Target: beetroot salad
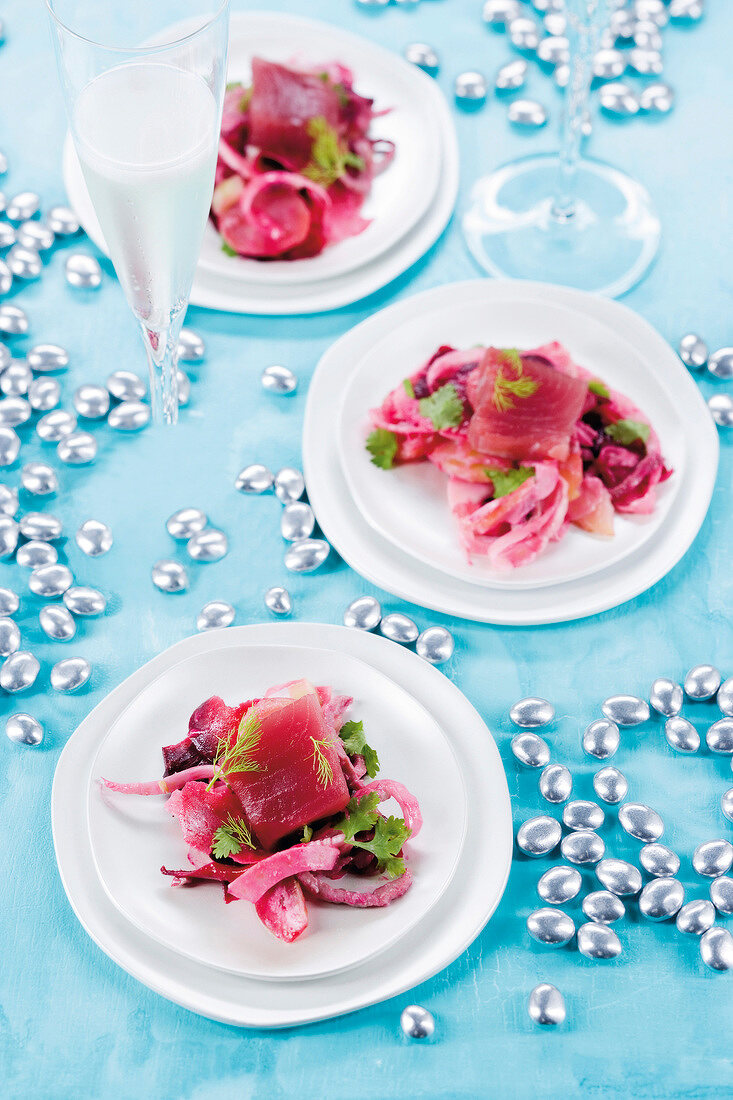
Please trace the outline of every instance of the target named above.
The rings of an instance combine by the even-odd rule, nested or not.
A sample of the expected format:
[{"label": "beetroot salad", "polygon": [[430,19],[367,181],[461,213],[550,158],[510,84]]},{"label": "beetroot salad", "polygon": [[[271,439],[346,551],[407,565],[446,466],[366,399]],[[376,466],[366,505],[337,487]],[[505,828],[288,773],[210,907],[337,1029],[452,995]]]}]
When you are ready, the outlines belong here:
[{"label": "beetroot salad", "polygon": [[[364,908],[387,906],[406,893],[412,881],[403,846],[420,831],[422,819],[416,798],[398,781],[376,778],[379,768],[378,754],[367,742],[362,723],[344,718],[353,700],[302,679],[268,689],[264,696],[231,708],[219,696],[206,700],[192,713],[186,738],[163,749],[164,778],[141,783],[100,782],[113,791],[144,796],[167,795],[166,809],[179,823],[189,862],[181,869],[160,868],[175,886],[222,883],[225,902],[241,900],[252,903],[261,922],[278,938],[291,943],[308,928],[307,895],[326,902]],[[363,890],[340,888],[336,882],[348,873],[365,878],[372,888]],[[385,816],[379,806],[392,798],[403,816]]]},{"label": "beetroot salad", "polygon": [[369,137],[374,117],[373,101],[354,92],[352,72],[336,61],[309,70],[254,58],[251,85],[230,84],[225,96],[211,217],[222,238],[225,253],[262,260],[295,260],[316,256],[328,246],[361,233],[370,223],[360,214],[375,177],[388,166],[394,154],[394,143]]},{"label": "beetroot salad", "polygon": [[447,475],[448,500],[468,557],[484,557],[495,570],[506,570],[532,562],[572,524],[601,537],[614,535],[614,513],[651,514],[656,507],[656,486],[672,476],[661,452],[660,442],[647,416],[623,395],[577,363],[560,343],[554,342],[529,351],[476,347],[465,351],[442,345],[421,369],[406,379],[370,414],[373,428],[365,443],[374,464],[386,470],[400,464],[430,461]]}]

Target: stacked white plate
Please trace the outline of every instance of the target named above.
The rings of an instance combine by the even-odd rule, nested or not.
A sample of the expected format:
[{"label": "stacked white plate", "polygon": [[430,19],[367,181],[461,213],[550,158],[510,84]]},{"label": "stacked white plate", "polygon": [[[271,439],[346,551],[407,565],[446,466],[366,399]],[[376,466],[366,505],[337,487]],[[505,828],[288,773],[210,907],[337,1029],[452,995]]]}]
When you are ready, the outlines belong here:
[{"label": "stacked white plate", "polygon": [[[201,1014],[243,1026],[276,1027],[302,1023],[344,1013],[399,994],[445,967],[478,935],[498,903],[508,875],[512,842],[509,796],[499,754],[483,721],[456,687],[416,655],[378,637],[341,627],[291,623],[242,627],[203,634],[179,643],[131,676],[92,712],[70,739],[61,756],[53,785],[52,816],[57,863],[69,899],[85,929],[107,954],[138,979],[170,999]],[[353,717],[363,720],[380,755],[380,775],[404,781],[420,801],[425,826],[406,849],[414,881],[406,895],[387,908],[355,909],[309,901],[309,927],[294,944],[285,944],[266,932],[248,903],[225,904],[218,883],[175,890],[159,868],[186,866],[186,848],[161,796],[144,797],[110,792],[98,784],[101,777],[133,782],[162,775],[161,745],[184,735],[190,712],[205,698],[218,693],[232,704],[260,693],[271,684],[303,676],[354,696]]]},{"label": "stacked white plate", "polygon": [[[644,320],[618,303],[573,290],[523,282],[473,281],[430,290],[386,309],[345,334],[322,358],[310,387],[304,430],[304,465],[309,495],[323,532],[350,565],[379,587],[414,603],[453,615],[485,622],[524,625],[575,619],[613,607],[643,592],[671,570],[693,541],[706,515],[717,471],[718,434],[696,384],[664,339]],[[601,539],[573,527],[530,564],[507,573],[492,571],[483,560],[467,561],[446,498],[446,476],[427,462],[384,471],[373,465],[363,443],[370,429],[368,410],[380,405],[387,393],[420,367],[442,343],[465,349],[478,344],[527,348],[559,340],[579,363],[628,396],[651,418],[673,476],[658,489],[658,504],[652,516],[615,516],[615,537]]]},{"label": "stacked white plate", "polygon": [[[372,122],[372,136],[395,142],[396,154],[388,169],[376,179],[362,214],[372,222],[361,234],[327,248],[320,256],[293,262],[263,262],[225,255],[213,224],[208,224],[191,296],[192,304],[234,312],[276,315],[319,312],[344,306],[376,291],[403,273],[430,248],[447,224],[454,207],[458,184],[458,150],[453,122],[444,97],[432,79],[400,57],[360,37],[322,23],[280,14],[254,12],[231,15],[228,80],[249,82],[252,56],[313,66],[337,59],[353,69],[357,92],[375,100],[375,109],[389,112]],[[86,232],[103,252],[108,253],[71,140],[68,136],[64,151],[64,178],[69,200]],[[167,37],[185,31],[186,22],[168,30]]]}]

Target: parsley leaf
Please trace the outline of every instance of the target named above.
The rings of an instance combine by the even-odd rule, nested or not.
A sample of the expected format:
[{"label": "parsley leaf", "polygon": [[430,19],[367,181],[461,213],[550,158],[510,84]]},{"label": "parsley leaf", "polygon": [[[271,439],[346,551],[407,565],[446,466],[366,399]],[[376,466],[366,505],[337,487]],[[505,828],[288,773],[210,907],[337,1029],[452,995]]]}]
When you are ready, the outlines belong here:
[{"label": "parsley leaf", "polygon": [[[405,870],[404,859],[398,855],[411,833],[403,819],[393,817],[385,818],[378,814],[379,793],[373,792],[360,797],[353,796],[346,808],[346,816],[334,826],[344,834],[347,841],[353,845],[371,853],[376,857],[379,870],[385,872],[392,878],[399,877]],[[371,831],[375,832],[371,840],[359,840],[355,839],[357,833]]]},{"label": "parsley leaf", "polygon": [[362,755],[366,766],[368,776],[374,779],[379,769],[379,761],[377,752],[367,744],[363,729],[363,722],[355,722],[351,721],[344,724],[341,729],[339,734],[344,745],[345,750],[349,756]]},{"label": "parsley leaf", "polygon": [[593,379],[588,384],[588,391],[600,397],[606,398],[610,398],[610,392],[607,386],[599,380]]},{"label": "parsley leaf", "polygon": [[419,407],[421,415],[431,421],[437,431],[460,425],[463,419],[464,412],[463,403],[454,384],[449,382],[436,390],[430,395],[419,400]]},{"label": "parsley leaf", "polygon": [[222,241],[221,247],[221,251],[227,255],[235,258],[238,254],[226,241]]},{"label": "parsley leaf", "polygon": [[521,486],[525,481],[534,476],[536,469],[532,466],[525,466],[506,470],[489,467],[485,468],[485,472],[492,482],[494,500],[505,496]]},{"label": "parsley leaf", "polygon": [[362,172],[365,168],[364,160],[350,150],[347,144],[341,140],[336,130],[321,116],[316,116],[308,121],[306,128],[308,134],[312,139],[311,160],[301,173],[326,189],[343,176],[349,167]]},{"label": "parsley leaf", "polygon": [[250,831],[242,817],[234,817],[230,812],[225,822],[216,831],[213,836],[212,847],[212,854],[215,859],[227,858],[241,851],[243,846],[254,849],[254,845]]},{"label": "parsley leaf", "polygon": [[611,424],[605,426],[605,434],[615,441],[622,445],[628,445],[638,440],[644,443],[648,440],[651,428],[648,424],[631,419],[621,419]]},{"label": "parsley leaf", "polygon": [[414,387],[410,379],[406,378],[403,382],[403,386],[407,395],[411,398],[415,399],[415,394]]},{"label": "parsley leaf", "polygon": [[366,441],[366,449],[370,454],[372,463],[382,469],[390,469],[394,465],[394,461],[397,454],[398,446],[397,436],[386,429],[376,428],[368,437]]}]

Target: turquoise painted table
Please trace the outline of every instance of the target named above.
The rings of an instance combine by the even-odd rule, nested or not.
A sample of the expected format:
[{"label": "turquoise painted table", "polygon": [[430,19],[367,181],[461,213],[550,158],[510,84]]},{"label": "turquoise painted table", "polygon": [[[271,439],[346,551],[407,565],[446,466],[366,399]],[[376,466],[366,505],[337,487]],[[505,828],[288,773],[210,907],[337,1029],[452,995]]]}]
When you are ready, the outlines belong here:
[{"label": "turquoise painted table", "polygon": [[[88,940],[71,911],[54,867],[48,805],[54,766],[64,742],[85,714],[139,664],[193,631],[196,612],[211,597],[235,603],[239,624],[266,618],[261,595],[271,583],[288,583],[298,619],[338,623],[348,600],[371,589],[341,562],[308,579],[285,573],[275,499],[247,499],[232,491],[234,476],[247,461],[296,465],[307,382],[322,351],[345,330],[399,296],[475,274],[455,223],[430,254],[402,279],[368,301],[327,316],[278,320],[231,316],[192,309],[188,320],[208,341],[207,361],[193,372],[193,398],[178,430],[122,439],[100,428],[100,454],[92,469],[61,471],[62,490],[53,505],[69,532],[90,515],[111,524],[115,548],[98,561],[83,558],[72,540],[65,546],[72,569],[109,595],[109,615],[83,625],[68,651],[88,657],[95,669],[86,692],[70,699],[50,693],[47,670],[61,652],[39,634],[35,601],[24,598],[19,624],[44,667],[26,707],[45,723],[48,736],[38,751],[0,742],[1,843],[0,1092],[12,1100],[150,1097],[156,1100],[273,1100],[344,1095],[376,1099],[564,1096],[705,1097],[732,1095],[733,974],[716,975],[702,967],[694,939],[630,918],[619,928],[625,951],[614,964],[593,964],[567,948],[553,953],[531,945],[524,926],[542,865],[515,862],[504,899],[485,932],[453,966],[409,995],[336,1021],[280,1033],[244,1032],[201,1019],[163,1000],[121,972]],[[591,767],[580,751],[579,733],[607,694],[624,689],[644,693],[655,675],[682,676],[690,664],[709,659],[732,673],[731,441],[724,439],[718,484],[707,521],[692,549],[668,577],[642,598],[591,620],[540,629],[498,629],[450,621],[406,605],[421,625],[442,620],[456,632],[456,654],[445,671],[475,703],[494,732],[507,765],[515,824],[539,810],[535,776],[517,773],[509,751],[508,705],[525,693],[552,698],[561,717],[549,735],[557,756],[575,769],[577,794],[589,795]],[[685,330],[699,330],[714,347],[731,342],[730,196],[733,191],[731,43],[733,5],[713,0],[702,26],[665,32],[666,74],[680,94],[671,118],[597,124],[590,149],[638,175],[652,191],[665,225],[657,267],[627,301],[674,343]],[[59,167],[64,118],[41,1],[5,0],[6,44],[0,48],[0,146],[12,162],[4,190],[38,189],[45,205],[64,199]],[[66,399],[81,381],[103,380],[111,369],[140,366],[140,348],[118,286],[109,273],[97,295],[79,296],[63,281],[63,246],[52,256],[43,279],[18,295],[31,320],[30,341],[56,341],[69,349],[72,367],[63,380]],[[732,833],[719,810],[720,794],[732,782],[727,760],[673,757],[656,723],[625,734],[617,759],[635,794],[664,814],[670,844],[680,852],[689,896],[703,896],[704,884],[694,881],[688,857],[698,841]],[[492,73],[508,55],[505,40],[481,27],[480,0],[425,0],[414,8],[367,14],[348,0],[284,0],[260,6],[320,16],[399,50],[415,39],[435,44],[442,54],[441,85],[450,96],[452,77],[469,67]],[[149,566],[172,549],[163,524],[171,510],[198,504],[230,535],[231,553],[219,564],[192,569],[192,589],[175,599],[152,589]],[[479,114],[456,114],[463,157],[462,205],[474,176],[507,158],[553,146],[553,133],[510,133],[502,107],[492,98]],[[525,1013],[528,992],[540,979],[556,983],[567,997],[568,1021],[558,1032],[539,1031]],[[398,1013],[409,999],[429,1007],[437,1021],[435,1043],[424,1047],[403,1040]],[[289,400],[274,400],[260,391],[259,370],[270,362],[287,362],[300,376],[299,394]],[[530,87],[557,116],[560,101],[549,80],[533,72]],[[6,563],[1,582],[26,589],[22,570]],[[23,450],[25,460],[42,454],[35,438]],[[4,716],[17,707],[8,697],[0,702]],[[158,0],[175,17],[176,0]],[[2,478],[17,484],[17,467]]]}]

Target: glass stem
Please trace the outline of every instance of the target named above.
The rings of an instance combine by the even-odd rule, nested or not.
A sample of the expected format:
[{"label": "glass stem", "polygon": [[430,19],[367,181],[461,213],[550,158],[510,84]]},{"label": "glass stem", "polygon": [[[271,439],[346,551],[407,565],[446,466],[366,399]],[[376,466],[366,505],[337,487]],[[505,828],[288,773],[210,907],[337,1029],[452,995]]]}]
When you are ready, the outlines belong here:
[{"label": "glass stem", "polygon": [[559,153],[559,168],[551,212],[556,221],[567,222],[576,213],[576,178],[585,121],[588,113],[588,103],[593,74],[594,59],[603,33],[608,23],[608,0],[566,0],[567,34],[569,45],[569,78],[565,96],[561,127],[561,143]]},{"label": "glass stem", "polygon": [[141,327],[148,360],[151,398],[153,419],[155,423],[176,424],[178,416],[177,345],[183,321],[184,312],[182,309],[178,314],[174,314],[169,325],[157,330],[149,328],[141,321]]}]

